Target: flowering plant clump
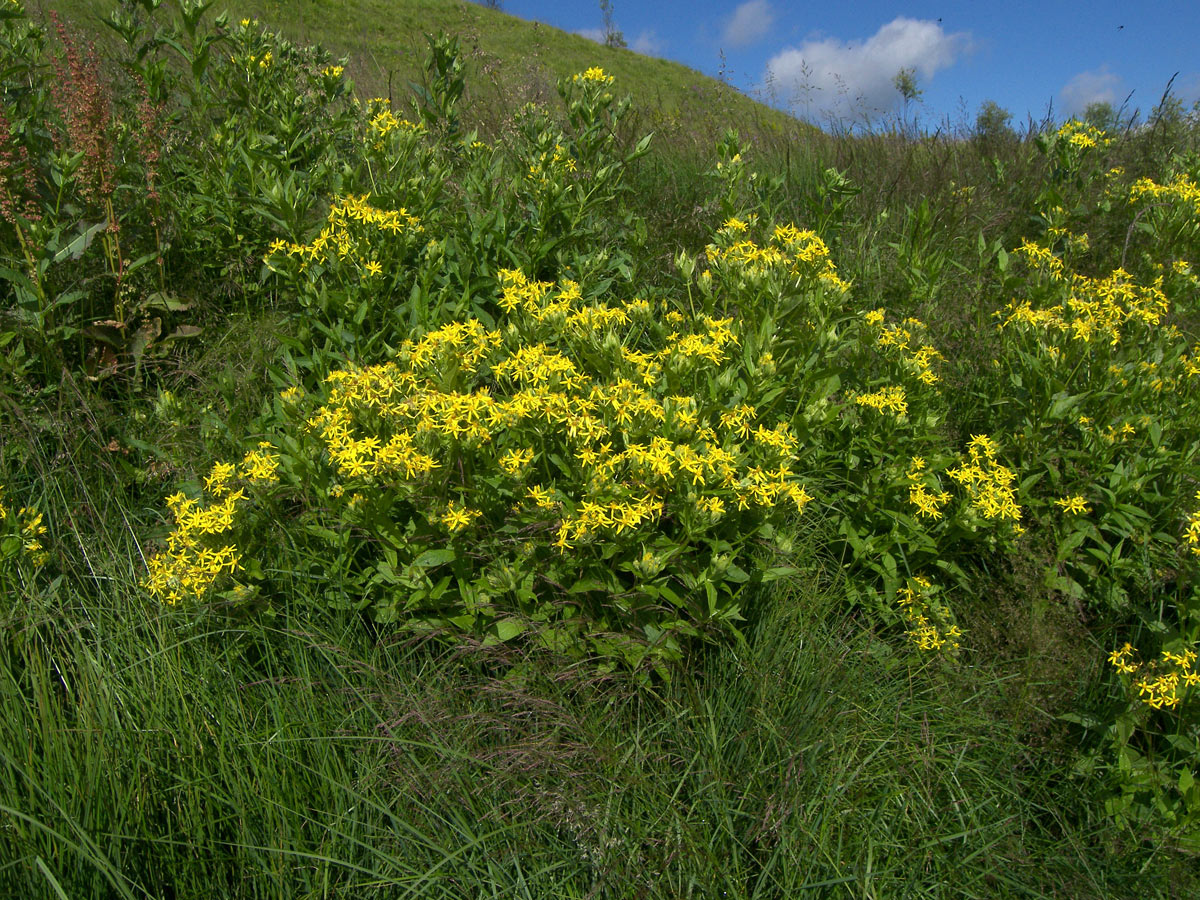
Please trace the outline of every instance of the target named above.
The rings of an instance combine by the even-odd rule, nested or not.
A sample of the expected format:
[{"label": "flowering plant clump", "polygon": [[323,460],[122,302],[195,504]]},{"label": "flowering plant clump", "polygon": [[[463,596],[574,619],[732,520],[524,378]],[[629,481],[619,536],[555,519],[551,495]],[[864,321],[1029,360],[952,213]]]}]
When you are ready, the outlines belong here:
[{"label": "flowering plant clump", "polygon": [[683,638],[731,628],[743,616],[744,587],[765,577],[753,563],[757,541],[772,538],[812,500],[795,466],[798,443],[787,423],[760,417],[751,396],[713,388],[738,368],[738,334],[731,318],[655,316],[645,300],[617,304],[585,298],[579,284],[535,282],[519,271],[506,271],[499,304],[508,316],[494,329],[475,319],[453,322],[404,344],[393,362],[334,371],[316,396],[289,393],[284,406],[290,420],[275,445],[289,449],[213,470],[205,489],[215,499],[206,506],[177,496],[169,503],[177,521],[165,553],[153,561],[148,585],[166,601],[204,594],[218,577],[237,571],[241,556],[257,549],[224,543],[247,496],[233,479],[274,483],[277,474],[314,529],[351,535],[336,565],[343,597],[382,619],[418,627],[450,627],[502,641],[535,626],[540,638],[560,647],[586,640],[594,648],[630,659],[676,657]]},{"label": "flowering plant clump", "polygon": [[876,345],[902,361],[905,367],[925,386],[935,386],[940,379],[934,368],[934,364],[945,360],[942,354],[934,347],[927,343],[927,328],[921,320],[911,316],[898,323],[885,323],[886,311],[881,308],[865,313],[864,320],[868,325],[878,328]]},{"label": "flowering plant clump", "polygon": [[1064,123],[1055,133],[1055,137],[1069,146],[1078,150],[1088,150],[1107,147],[1111,144],[1111,140],[1103,130],[1084,122],[1075,119],[1071,119]]},{"label": "flowering plant clump", "polygon": [[1115,202],[1127,201],[1143,234],[1143,259],[1148,268],[1165,273],[1171,280],[1180,281],[1192,288],[1196,287],[1196,277],[1191,268],[1191,262],[1200,258],[1200,171],[1193,157],[1184,170],[1169,172],[1159,180],[1146,176],[1133,180],[1125,196],[1115,196]]},{"label": "flowering plant clump", "polygon": [[[1103,153],[1112,143],[1112,139],[1104,130],[1076,119],[1070,119],[1054,131],[1046,132],[1037,136],[1037,145],[1053,163],[1051,182],[1054,186],[1082,191],[1101,170]],[[1058,200],[1063,200],[1052,187],[1043,194]],[[1064,201],[1061,205],[1071,206]]]},{"label": "flowering plant clump", "polygon": [[260,442],[256,448],[247,452],[240,463],[216,463],[204,481],[203,497],[193,498],[181,491],[166,499],[175,526],[166,540],[166,549],[149,559],[144,585],[151,595],[169,604],[205,598],[242,569],[241,552],[235,542],[244,509],[251,501],[248,491],[277,482],[280,459],[269,442]]},{"label": "flowering plant clump", "polygon": [[930,580],[922,576],[912,576],[898,593],[897,601],[901,607],[906,626],[906,636],[920,651],[952,653],[960,649],[959,639],[963,634],[955,621],[951,609],[937,596],[938,590]]},{"label": "flowering plant clump", "polygon": [[1020,534],[1021,507],[1017,504],[1015,486],[1016,474],[1009,468],[999,463],[997,456],[998,448],[996,442],[986,435],[978,435],[973,437],[967,448],[967,453],[960,465],[946,471],[947,476],[962,486],[968,497],[973,510],[986,520],[1011,522],[1014,530]]},{"label": "flowering plant clump", "polygon": [[320,267],[318,274],[324,274],[340,263],[357,272],[359,278],[369,278],[382,274],[382,265],[377,258],[382,248],[394,251],[396,241],[383,241],[383,236],[400,239],[400,243],[411,242],[424,230],[419,220],[402,207],[396,210],[380,209],[369,204],[369,195],[341,197],[331,205],[325,227],[310,243],[301,244],[280,240],[272,242],[267,260],[270,265],[278,255],[296,259],[301,272],[307,271],[310,266]]},{"label": "flowering plant clump", "polygon": [[0,484],[0,571],[9,566],[14,566],[21,562],[26,562],[36,568],[44,566],[49,559],[49,553],[41,541],[49,530],[43,521],[43,515],[34,507],[11,508],[5,501],[4,488]]},{"label": "flowering plant clump", "polygon": [[825,285],[841,292],[849,291],[849,285],[839,277],[825,243],[815,232],[799,229],[792,224],[778,225],[771,229],[767,242],[760,244],[747,234],[749,226],[755,224],[753,218],[747,221],[731,216],[724,224],[706,250],[706,258],[712,271],[725,276],[724,282],[753,288],[786,285],[791,292]]}]

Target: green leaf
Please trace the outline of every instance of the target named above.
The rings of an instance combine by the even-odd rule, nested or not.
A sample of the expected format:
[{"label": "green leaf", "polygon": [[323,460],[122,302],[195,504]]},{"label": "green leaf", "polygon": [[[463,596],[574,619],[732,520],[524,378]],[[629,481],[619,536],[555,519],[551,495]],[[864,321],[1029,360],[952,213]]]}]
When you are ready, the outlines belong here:
[{"label": "green leaf", "polygon": [[83,232],[78,235],[68,244],[59,250],[53,258],[53,262],[57,264],[68,258],[79,260],[97,235],[108,227],[108,221],[101,221],[85,228]]},{"label": "green leaf", "polygon": [[457,558],[455,551],[448,549],[430,549],[420,554],[413,562],[414,566],[422,568],[433,568],[450,562]]},{"label": "green leaf", "polygon": [[741,567],[731,563],[726,569],[724,573],[725,580],[735,583],[744,583],[750,580],[750,576]]},{"label": "green leaf", "polygon": [[494,628],[496,635],[501,642],[506,642],[516,637],[524,632],[525,626],[520,620],[511,618],[495,621]]},{"label": "green leaf", "polygon": [[192,338],[197,336],[202,333],[203,329],[199,326],[185,325],[180,325],[170,333],[163,337],[161,343],[163,343]]},{"label": "green leaf", "polygon": [[157,309],[172,312],[184,311],[191,308],[193,302],[183,300],[171,294],[160,291],[148,295],[140,304],[143,309]]}]

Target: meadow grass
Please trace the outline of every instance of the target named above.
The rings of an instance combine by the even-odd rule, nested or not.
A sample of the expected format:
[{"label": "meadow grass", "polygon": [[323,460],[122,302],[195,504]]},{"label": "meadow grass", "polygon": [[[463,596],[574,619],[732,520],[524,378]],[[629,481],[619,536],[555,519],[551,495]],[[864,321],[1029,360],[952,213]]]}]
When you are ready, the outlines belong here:
[{"label": "meadow grass", "polygon": [[[1012,673],[915,668],[839,608],[836,578],[824,593],[795,584],[781,589],[743,649],[712,648],[669,683],[649,688],[622,674],[598,675],[585,664],[511,649],[453,649],[366,633],[353,615],[315,616],[302,579],[265,621],[223,608],[162,610],[139,598],[141,555],[129,527],[69,534],[100,568],[75,571],[6,613],[0,783],[6,821],[1,882],[10,896],[296,896],[747,897],[834,896],[1184,896],[1186,872],[1108,831],[1080,784],[1030,748],[1004,714]],[[77,503],[95,503],[102,519],[129,512],[124,498],[103,499],[65,473],[55,481],[72,497],[48,497],[45,508],[62,517]]]}]

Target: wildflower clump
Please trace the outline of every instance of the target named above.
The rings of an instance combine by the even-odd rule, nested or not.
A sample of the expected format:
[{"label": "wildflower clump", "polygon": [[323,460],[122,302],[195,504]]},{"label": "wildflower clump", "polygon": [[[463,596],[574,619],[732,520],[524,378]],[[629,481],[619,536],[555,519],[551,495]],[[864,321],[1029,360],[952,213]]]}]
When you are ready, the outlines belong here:
[{"label": "wildflower clump", "polygon": [[857,405],[873,409],[879,412],[889,414],[899,418],[907,415],[908,407],[905,391],[902,386],[891,385],[873,392],[854,395],[853,400]]},{"label": "wildflower clump", "polygon": [[1064,515],[1073,516],[1086,514],[1091,511],[1085,497],[1078,495],[1073,495],[1056,499],[1053,503],[1062,510]]},{"label": "wildflower clump", "polygon": [[605,74],[602,68],[598,67],[590,67],[583,72],[575,74],[572,78],[573,83],[580,85],[599,85],[607,87],[613,85],[616,80],[611,76]]},{"label": "wildflower clump", "polygon": [[0,563],[25,561],[37,568],[44,566],[49,559],[49,553],[41,539],[49,532],[41,514],[33,505],[14,509],[5,503],[4,487],[0,484]]},{"label": "wildflower clump", "polygon": [[927,342],[927,328],[922,321],[914,317],[908,317],[898,323],[885,323],[885,311],[881,308],[867,312],[863,317],[866,324],[876,330],[875,343],[878,348],[899,360],[905,369],[915,376],[922,385],[935,386],[940,379],[934,368],[934,364],[944,360],[942,354]]},{"label": "wildflower clump", "polygon": [[173,518],[173,527],[166,539],[165,549],[150,558],[143,585],[151,595],[168,604],[199,600],[208,596],[225,576],[232,576],[241,569],[241,552],[233,539],[244,511],[251,501],[246,488],[276,484],[281,459],[269,442],[260,442],[256,448],[246,453],[240,465],[224,462],[214,464],[203,483],[203,495],[197,499],[180,491],[167,498],[167,506]]},{"label": "wildflower clump", "polygon": [[1137,702],[1153,709],[1177,710],[1194,696],[1193,688],[1200,686],[1200,672],[1196,671],[1197,652],[1189,645],[1177,651],[1164,648],[1157,659],[1143,663],[1137,660],[1137,652],[1128,641],[1123,646],[1113,651],[1109,656],[1109,662],[1126,683]]},{"label": "wildflower clump", "polygon": [[412,122],[405,118],[397,117],[393,112],[386,98],[373,98],[368,104],[367,134],[370,145],[377,150],[382,150],[385,146],[384,139],[396,132],[400,136],[416,136],[425,131],[424,124]]},{"label": "wildflower clump", "polygon": [[1165,183],[1159,183],[1148,177],[1139,178],[1129,187],[1128,200],[1131,205],[1167,204],[1177,209],[1181,208],[1189,212],[1194,216],[1200,214],[1200,188],[1187,173],[1178,173]]},{"label": "wildflower clump", "polygon": [[[1195,556],[1200,556],[1200,508],[1188,515],[1185,525],[1184,534],[1184,543],[1188,551]],[[1197,491],[1195,500],[1200,500],[1200,491]]]},{"label": "wildflower clump", "polygon": [[423,228],[418,218],[403,208],[392,210],[376,208],[369,203],[369,195],[353,196],[338,198],[330,207],[325,226],[314,239],[306,244],[277,240],[272,243],[266,260],[269,266],[282,257],[295,259],[301,272],[313,265],[329,266],[337,261],[360,267],[368,273],[379,252],[380,246],[388,237],[411,239],[420,234]]},{"label": "wildflower clump", "polygon": [[958,465],[945,473],[965,490],[972,508],[985,519],[995,521],[1009,521],[1019,531],[1022,512],[1016,500],[1016,473],[998,461],[998,445],[989,435],[975,435],[968,445],[967,452]]},{"label": "wildflower clump", "polygon": [[424,628],[445,625],[501,640],[536,624],[542,638],[562,647],[582,639],[611,653],[672,657],[681,651],[680,639],[731,626],[740,617],[743,585],[763,578],[751,575],[750,542],[775,534],[813,500],[795,466],[800,443],[788,424],[758,412],[752,385],[738,384],[740,334],[732,317],[655,314],[646,300],[602,301],[574,282],[542,283],[514,269],[500,273],[502,320],[493,328],[474,318],[452,322],[403,343],[390,362],[333,370],[315,395],[286,391],[287,425],[275,445],[296,445],[295,455],[275,452],[269,444],[248,453],[240,465],[215,466],[205,485],[209,504],[176,496],[170,503],[177,522],[166,552],[152,563],[148,587],[168,602],[205,594],[219,576],[236,570],[245,549],[226,541],[246,498],[243,483],[282,480],[313,534],[341,534],[328,569],[344,580],[337,590],[358,597],[378,618]]},{"label": "wildflower clump", "polygon": [[[943,515],[942,510],[952,499],[948,492],[940,490],[933,492],[929,489],[929,476],[926,471],[926,461],[920,457],[913,457],[905,477],[909,485],[909,501],[919,518],[927,518],[933,520],[941,519]],[[940,483],[935,485],[940,489]]]},{"label": "wildflower clump", "polygon": [[1089,124],[1075,119],[1071,119],[1064,123],[1056,132],[1056,137],[1061,141],[1078,150],[1089,150],[1107,147],[1111,142],[1105,131]]},{"label": "wildflower clump", "polygon": [[1043,333],[1042,344],[1054,359],[1064,359],[1064,342],[1117,346],[1134,338],[1150,334],[1161,324],[1170,309],[1164,290],[1161,276],[1148,285],[1138,284],[1129,273],[1122,269],[1113,270],[1106,278],[1095,278],[1073,272],[1045,246],[1027,241],[1014,251],[1028,260],[1030,267],[1049,282],[1058,284],[1065,297],[1064,302],[1050,306],[1034,307],[1030,301],[1011,301],[1004,312],[1001,328],[1014,327]]},{"label": "wildflower clump", "polygon": [[838,274],[826,244],[815,232],[798,228],[791,224],[776,225],[770,232],[766,241],[760,244],[747,235],[749,225],[755,222],[732,217],[717,231],[714,242],[706,248],[706,258],[714,274],[721,274],[733,282],[758,286],[776,283],[786,284],[790,290],[827,286],[843,293],[850,287]]},{"label": "wildflower clump", "polygon": [[952,610],[940,599],[938,590],[928,578],[921,576],[912,576],[898,592],[897,598],[906,626],[906,635],[911,643],[920,651],[949,653],[960,649],[961,630],[954,620]]}]

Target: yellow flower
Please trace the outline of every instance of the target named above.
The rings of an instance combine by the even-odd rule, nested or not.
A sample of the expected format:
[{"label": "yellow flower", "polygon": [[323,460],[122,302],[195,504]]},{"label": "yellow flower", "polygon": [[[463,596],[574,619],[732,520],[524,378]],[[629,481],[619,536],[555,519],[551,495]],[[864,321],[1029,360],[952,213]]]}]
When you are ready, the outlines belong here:
[{"label": "yellow flower", "polygon": [[480,511],[463,506],[458,507],[452,502],[448,504],[446,512],[441,516],[439,521],[452,533],[457,533],[468,527],[473,521],[481,515]]},{"label": "yellow flower", "polygon": [[611,76],[606,75],[601,67],[590,67],[582,73],[574,75],[572,80],[577,84],[589,84],[610,85],[614,83],[615,79]]},{"label": "yellow flower", "polygon": [[1063,510],[1065,515],[1076,515],[1089,513],[1091,510],[1087,503],[1085,498],[1079,495],[1075,495],[1057,499],[1053,502]]},{"label": "yellow flower", "polygon": [[205,480],[205,488],[209,493],[219,497],[228,492],[228,483],[235,475],[235,465],[231,463],[216,463]]}]

